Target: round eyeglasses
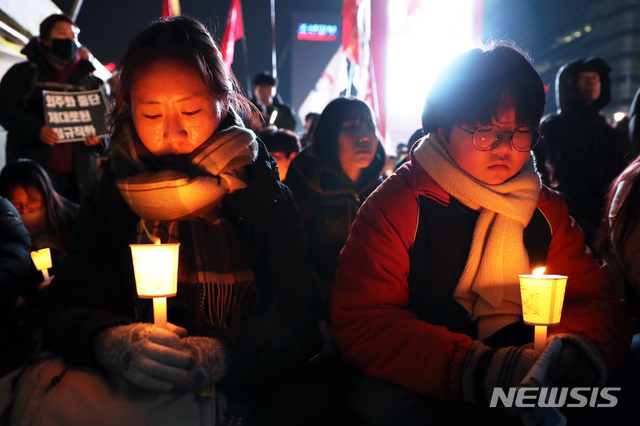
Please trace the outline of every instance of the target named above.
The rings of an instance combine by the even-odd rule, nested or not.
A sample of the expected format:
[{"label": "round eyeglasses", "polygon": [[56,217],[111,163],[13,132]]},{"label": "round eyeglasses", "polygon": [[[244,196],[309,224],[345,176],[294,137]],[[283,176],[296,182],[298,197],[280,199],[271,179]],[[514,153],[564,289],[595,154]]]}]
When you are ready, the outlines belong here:
[{"label": "round eyeglasses", "polygon": [[503,131],[499,126],[491,124],[487,124],[478,128],[474,131],[467,130],[460,126],[456,126],[468,133],[473,135],[472,141],[476,149],[480,151],[488,151],[497,147],[504,133],[510,134],[510,142],[514,149],[520,152],[526,152],[532,149],[536,146],[540,139],[541,134],[538,128],[529,126],[522,126],[517,128],[512,132]]}]

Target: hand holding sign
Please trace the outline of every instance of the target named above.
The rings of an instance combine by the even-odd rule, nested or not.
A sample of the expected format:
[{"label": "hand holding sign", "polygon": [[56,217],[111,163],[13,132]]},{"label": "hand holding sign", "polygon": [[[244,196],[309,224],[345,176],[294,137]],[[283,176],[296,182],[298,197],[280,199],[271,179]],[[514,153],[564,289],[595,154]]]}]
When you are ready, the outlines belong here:
[{"label": "hand holding sign", "polygon": [[[41,138],[43,142],[52,145],[59,143],[82,141],[88,146],[98,145],[100,138],[108,135],[104,121],[107,108],[104,93],[99,89],[90,91],[76,92],[63,92],[43,91],[44,113],[46,126],[41,129]],[[58,139],[51,135],[50,131],[54,132]]]},{"label": "hand holding sign", "polygon": [[40,131],[40,139],[46,144],[50,145],[54,145],[58,142],[59,138],[58,134],[52,129],[51,128],[47,126],[43,126]]}]

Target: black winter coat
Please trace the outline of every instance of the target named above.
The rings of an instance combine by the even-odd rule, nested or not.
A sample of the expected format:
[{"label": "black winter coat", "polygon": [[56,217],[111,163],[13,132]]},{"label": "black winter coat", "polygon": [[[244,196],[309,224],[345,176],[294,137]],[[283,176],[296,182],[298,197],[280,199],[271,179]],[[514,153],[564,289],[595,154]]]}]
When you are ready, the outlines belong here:
[{"label": "black winter coat", "polygon": [[[609,184],[625,168],[625,156],[628,150],[619,134],[609,125],[600,111],[611,99],[610,69],[602,59],[594,59],[574,61],[562,67],[558,73],[556,89],[557,101],[560,108],[557,114],[547,116],[541,121],[542,141],[537,149],[538,170],[545,156],[548,174],[546,183],[564,195],[570,214],[584,231],[587,244],[592,245],[603,215],[604,200]],[[587,106],[582,103],[576,92],[575,83],[581,71],[593,71],[599,73],[601,85],[601,96],[592,104]]]},{"label": "black winter coat", "polygon": [[[21,52],[27,56],[28,61],[19,63],[11,67],[3,77],[0,83],[0,123],[7,131],[6,160],[10,161],[19,158],[30,158],[47,168],[51,150],[50,146],[41,141],[39,136],[41,128],[45,125],[42,90],[63,91],[78,91],[104,88],[101,80],[89,74],[95,70],[90,62],[81,60],[75,72],[66,84],[57,83],[40,51],[39,43],[35,37]],[[81,200],[85,198],[97,182],[97,153],[103,147],[88,147],[81,143],[73,143],[73,164]]]},{"label": "black winter coat", "polygon": [[363,171],[361,178],[355,183],[350,181],[343,172],[338,174],[323,165],[313,153],[311,149],[304,149],[292,162],[284,182],[291,190],[302,216],[310,247],[309,257],[319,281],[322,297],[328,303],[330,299],[330,287],[338,267],[338,257],[349,235],[350,229],[360,207],[366,199],[378,186],[382,181],[381,174],[385,159],[384,147],[379,142],[376,155],[369,167]]},{"label": "black winter coat", "polygon": [[[221,201],[228,219],[238,231],[256,278],[260,302],[252,316],[238,324],[223,328],[209,325],[198,327],[185,321],[186,316],[174,302],[176,298],[168,298],[168,320],[187,329],[191,335],[210,336],[221,340],[227,352],[228,376],[218,385],[232,398],[250,398],[253,393],[259,397],[265,386],[275,386],[290,369],[307,361],[317,352],[322,343],[317,319],[310,309],[315,284],[312,270],[307,261],[307,244],[299,215],[289,191],[277,180],[274,161],[269,155],[261,142],[258,159],[246,168],[245,180],[247,187],[225,196]],[[129,243],[135,243],[137,223],[140,219],[125,202],[117,188],[112,169],[108,166],[95,192],[82,206],[74,231],[71,250],[51,284],[50,303],[46,306],[43,333],[43,346],[63,355],[70,364],[90,364],[97,366],[94,356],[92,342],[97,333],[109,327],[136,321],[152,322],[151,317],[145,317],[137,298]]]},{"label": "black winter coat", "polygon": [[28,274],[32,264],[30,255],[31,249],[31,242],[29,234],[23,224],[18,212],[11,202],[7,199],[0,197],[0,325],[0,336],[8,334],[10,328],[14,327],[17,320],[17,311],[14,304],[23,291],[28,281]]}]

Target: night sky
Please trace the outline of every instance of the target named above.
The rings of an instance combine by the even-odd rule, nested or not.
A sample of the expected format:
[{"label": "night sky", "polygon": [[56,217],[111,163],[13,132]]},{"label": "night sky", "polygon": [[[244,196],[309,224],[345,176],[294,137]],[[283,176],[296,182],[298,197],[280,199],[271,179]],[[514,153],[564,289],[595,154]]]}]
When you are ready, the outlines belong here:
[{"label": "night sky", "polygon": [[[117,65],[129,42],[137,33],[151,22],[162,15],[162,0],[84,0],[76,22],[81,30],[79,40],[104,64],[112,62]],[[291,14],[297,12],[320,12],[341,13],[342,0],[276,0],[276,48],[278,64],[278,76],[281,81],[280,93],[286,101],[290,98],[290,85],[285,82],[291,75]],[[247,45],[250,78],[262,70],[271,70],[270,0],[241,0]],[[180,0],[182,14],[193,16],[204,22],[218,39],[222,38],[231,0]],[[235,57],[232,69],[241,85],[246,86],[247,76],[242,47],[242,41],[237,41],[235,48]],[[63,12],[69,13],[74,0],[54,0]]]}]

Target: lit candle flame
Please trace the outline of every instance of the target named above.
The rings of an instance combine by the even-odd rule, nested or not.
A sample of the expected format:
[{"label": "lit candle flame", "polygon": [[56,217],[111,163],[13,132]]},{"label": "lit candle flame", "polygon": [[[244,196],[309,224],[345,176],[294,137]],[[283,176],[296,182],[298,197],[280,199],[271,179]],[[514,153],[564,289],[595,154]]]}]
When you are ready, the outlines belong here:
[{"label": "lit candle flame", "polygon": [[540,267],[533,270],[532,273],[535,276],[542,276],[544,273],[546,269],[546,267]]}]

